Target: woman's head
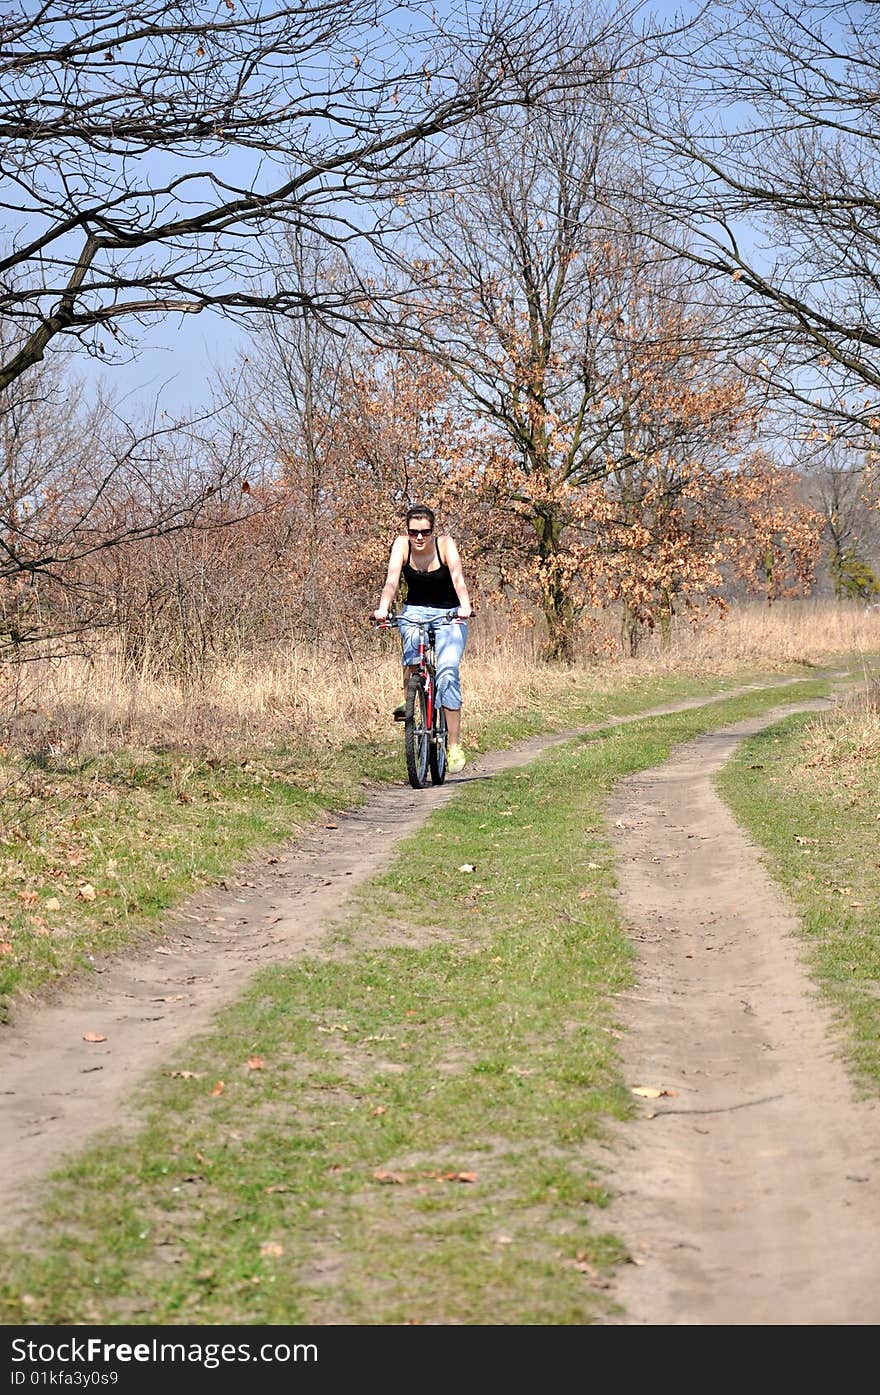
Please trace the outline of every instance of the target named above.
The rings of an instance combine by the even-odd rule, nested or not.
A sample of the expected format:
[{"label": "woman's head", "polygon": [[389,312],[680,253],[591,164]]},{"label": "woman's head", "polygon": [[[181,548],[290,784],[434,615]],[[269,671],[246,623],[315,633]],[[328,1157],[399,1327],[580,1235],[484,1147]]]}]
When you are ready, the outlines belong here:
[{"label": "woman's head", "polygon": [[435,518],[434,512],[428,506],[416,504],[408,509],[406,515],[406,524],[409,537],[414,540],[419,541],[426,537],[430,537],[434,530]]}]

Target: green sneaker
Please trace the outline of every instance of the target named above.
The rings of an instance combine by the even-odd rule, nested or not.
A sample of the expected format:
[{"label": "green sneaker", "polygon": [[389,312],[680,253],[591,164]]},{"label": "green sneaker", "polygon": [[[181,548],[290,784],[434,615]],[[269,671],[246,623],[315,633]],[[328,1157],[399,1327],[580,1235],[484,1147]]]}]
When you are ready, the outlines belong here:
[{"label": "green sneaker", "polygon": [[450,773],[454,774],[460,772],[466,764],[467,759],[464,750],[460,744],[453,744],[448,748],[447,763],[447,768]]}]

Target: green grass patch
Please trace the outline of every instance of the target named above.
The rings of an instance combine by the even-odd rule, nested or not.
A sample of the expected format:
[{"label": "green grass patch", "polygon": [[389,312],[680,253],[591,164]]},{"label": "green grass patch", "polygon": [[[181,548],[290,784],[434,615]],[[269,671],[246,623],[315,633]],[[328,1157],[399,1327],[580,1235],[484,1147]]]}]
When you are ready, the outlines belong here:
[{"label": "green grass patch", "polygon": [[761,847],[771,875],[786,889],[801,920],[805,952],[812,975],[833,1005],[848,1059],[862,1088],[880,1094],[880,842],[880,774],[875,757],[850,762],[842,780],[817,770],[812,763],[809,737],[817,719],[800,714],[747,740],[717,778],[718,787],[741,824]]},{"label": "green grass patch", "polygon": [[524,768],[468,785],[399,850],[389,871],[357,895],[322,954],[262,973],[208,1035],[190,1043],[140,1095],[144,1128],[90,1149],[57,1176],[41,1218],[9,1243],[0,1296],[0,1320],[8,1324],[586,1324],[607,1309],[606,1275],[626,1258],[620,1241],[603,1226],[603,1208],[615,1189],[611,1155],[602,1145],[609,1120],[629,1118],[632,1105],[615,1057],[615,994],[632,982],[632,951],[617,917],[611,847],[604,826],[604,805],[620,777],[664,761],[673,745],[714,727],[823,690],[815,681],[637,723],[567,743]]}]

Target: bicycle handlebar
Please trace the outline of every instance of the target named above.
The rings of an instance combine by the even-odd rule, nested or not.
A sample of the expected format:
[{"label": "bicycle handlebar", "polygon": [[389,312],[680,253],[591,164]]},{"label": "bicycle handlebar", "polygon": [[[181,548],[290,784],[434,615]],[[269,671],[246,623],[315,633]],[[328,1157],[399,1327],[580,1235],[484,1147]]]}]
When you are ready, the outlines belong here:
[{"label": "bicycle handlebar", "polygon": [[472,611],[470,616],[448,616],[429,621],[422,621],[400,615],[390,615],[382,619],[377,619],[374,614],[370,616],[371,623],[380,628],[398,628],[402,625],[409,625],[415,628],[427,628],[431,626],[439,626],[449,624],[462,624],[473,618],[476,613]]}]

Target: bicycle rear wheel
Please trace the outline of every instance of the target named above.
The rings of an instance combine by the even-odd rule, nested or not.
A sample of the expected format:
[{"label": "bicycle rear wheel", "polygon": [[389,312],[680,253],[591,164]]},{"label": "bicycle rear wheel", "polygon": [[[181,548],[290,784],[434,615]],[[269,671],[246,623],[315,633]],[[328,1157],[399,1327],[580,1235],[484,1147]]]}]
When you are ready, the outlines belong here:
[{"label": "bicycle rear wheel", "polygon": [[438,703],[435,707],[433,728],[430,748],[429,763],[432,782],[437,785],[442,784],[445,779],[447,767],[447,745],[448,741],[446,716],[444,708]]},{"label": "bicycle rear wheel", "polygon": [[410,784],[415,788],[423,788],[427,780],[431,734],[427,725],[427,700],[424,685],[417,675],[410,677],[406,695],[404,739],[407,769]]}]

